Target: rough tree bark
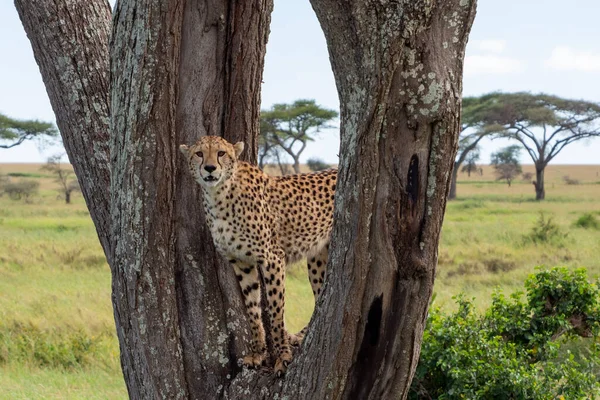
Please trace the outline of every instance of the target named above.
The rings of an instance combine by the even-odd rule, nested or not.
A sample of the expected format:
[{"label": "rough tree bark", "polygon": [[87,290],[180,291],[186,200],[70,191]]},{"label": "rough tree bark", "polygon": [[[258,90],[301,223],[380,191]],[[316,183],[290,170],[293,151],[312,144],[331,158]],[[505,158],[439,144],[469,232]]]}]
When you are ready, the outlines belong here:
[{"label": "rough tree bark", "polygon": [[325,34],[341,104],[341,157],[335,208],[330,267],[324,294],[320,300],[301,354],[291,368],[282,391],[297,398],[364,398],[379,399],[406,398],[418,360],[421,339],[433,286],[439,237],[460,127],[460,107],[464,50],[475,12],[475,0],[374,2],[354,2],[343,0],[311,0]]},{"label": "rough tree bark", "polygon": [[[79,13],[82,5],[107,7],[104,1],[37,0],[16,2],[24,21],[38,14],[37,7],[59,14],[48,35],[42,33],[50,14],[37,18],[37,26],[26,26],[51,97],[64,139],[74,142],[77,128],[86,131],[94,118],[111,119],[110,164],[94,165],[92,159],[106,154],[107,136],[92,137],[88,146],[73,147],[70,153],[83,189],[92,197],[88,202],[113,272],[113,300],[125,379],[131,398],[304,398],[405,398],[418,360],[421,338],[434,278],[438,242],[458,136],[464,50],[475,9],[475,0],[376,2],[350,2],[342,0],[312,0],[325,33],[341,102],[341,161],[329,274],[307,337],[284,379],[279,380],[267,371],[241,371],[235,362],[248,342],[236,283],[215,252],[198,205],[199,195],[177,156],[176,145],[194,140],[201,134],[219,134],[232,141],[245,140],[255,158],[258,133],[259,91],[272,2],[268,0],[237,1],[120,1],[115,14],[111,54],[111,114],[104,108],[82,108],[82,118],[60,113],[75,106],[68,85],[80,85],[99,75],[92,70],[82,70],[70,81],[62,80],[41,66],[45,56],[50,64],[56,50],[50,39],[74,44],[63,55],[74,65],[85,65],[89,54],[78,47],[90,46],[93,54],[105,52],[107,36],[98,44],[85,42],[88,34],[61,26],[68,23],[83,29],[108,22]],[[110,171],[112,197],[105,196]],[[108,104],[108,88],[97,96]]]}]

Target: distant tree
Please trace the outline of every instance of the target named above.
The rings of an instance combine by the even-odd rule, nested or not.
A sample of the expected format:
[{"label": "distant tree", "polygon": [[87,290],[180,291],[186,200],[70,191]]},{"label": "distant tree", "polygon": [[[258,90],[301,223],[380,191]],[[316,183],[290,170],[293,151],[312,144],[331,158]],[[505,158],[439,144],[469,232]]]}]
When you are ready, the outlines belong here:
[{"label": "distant tree", "polygon": [[260,131],[258,139],[258,155],[257,159],[259,168],[264,169],[265,164],[276,157],[275,153],[277,150],[277,143],[271,138],[277,131],[274,121],[265,117],[261,116],[260,125]]},{"label": "distant tree", "polygon": [[520,146],[516,145],[512,145],[504,148],[495,153],[492,154],[491,163],[496,173],[497,180],[506,180],[509,187],[510,187],[513,180],[522,173],[522,169],[518,159],[520,151]]},{"label": "distant tree", "polygon": [[476,172],[480,169],[479,168],[477,164],[480,158],[480,153],[479,149],[475,149],[475,150],[470,152],[466,158],[465,163],[461,168],[461,172],[466,172],[470,178],[472,172]]},{"label": "distant tree", "polygon": [[308,142],[314,140],[314,134],[318,132],[322,129],[329,128],[329,122],[338,116],[338,112],[334,110],[324,108],[316,104],[315,100],[308,100],[300,99],[291,104],[276,104],[269,110],[265,110],[261,111],[261,130],[265,128],[265,145],[275,144],[282,148],[293,160],[293,165],[295,173],[300,173],[300,156],[305,149]]},{"label": "distant tree", "polygon": [[78,182],[72,170],[64,167],[61,163],[62,154],[49,157],[47,163],[41,169],[51,172],[55,177],[55,181],[60,185],[58,190],[64,198],[67,205],[71,203],[71,196],[74,191],[79,191],[80,189]]},{"label": "distant tree", "polygon": [[568,144],[585,139],[600,136],[600,104],[579,100],[570,100],[550,95],[519,92],[517,93],[493,93],[480,97],[486,104],[487,111],[480,120],[494,129],[501,125],[503,136],[516,140],[526,149],[535,165],[536,173],[535,188],[537,201],[545,199],[544,172],[546,167]]},{"label": "distant tree", "polygon": [[35,120],[24,120],[14,119],[0,113],[0,148],[8,149],[22,144],[24,141],[44,137],[58,137],[58,132],[52,123]]},{"label": "distant tree", "polygon": [[331,168],[331,165],[330,165],[326,163],[321,159],[317,158],[309,158],[306,163],[310,170],[313,171],[318,171],[325,170]]},{"label": "distant tree", "polygon": [[[459,139],[459,146],[454,165],[448,199],[455,199],[457,194],[457,177],[463,163],[468,161],[472,152],[478,152],[480,141],[487,137],[493,138],[503,127],[487,123],[485,118],[488,108],[488,104],[489,100],[478,97],[466,97],[462,99],[461,133]],[[469,166],[468,173],[476,171]]]},{"label": "distant tree", "polygon": [[287,175],[291,173],[289,165],[285,162],[286,156],[284,149],[274,140],[274,135],[277,135],[277,121],[272,118],[261,117],[260,124],[260,130],[258,138],[258,162],[259,168],[263,169],[269,163],[278,165],[281,175]]}]

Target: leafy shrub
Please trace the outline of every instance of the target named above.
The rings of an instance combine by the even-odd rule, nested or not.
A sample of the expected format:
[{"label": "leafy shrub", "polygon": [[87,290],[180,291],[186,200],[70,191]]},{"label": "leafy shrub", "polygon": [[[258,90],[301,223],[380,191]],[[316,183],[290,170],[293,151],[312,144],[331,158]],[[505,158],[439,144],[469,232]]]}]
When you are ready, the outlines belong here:
[{"label": "leafy shrub", "polygon": [[563,181],[568,185],[579,185],[580,183],[581,182],[577,179],[570,178],[568,175],[564,175],[566,176],[563,176]]},{"label": "leafy shrub", "polygon": [[516,262],[503,258],[495,257],[483,259],[483,263],[487,271],[494,273],[508,272],[517,268]]},{"label": "leafy shrub", "polygon": [[40,184],[39,182],[31,180],[19,180],[21,181],[5,183],[3,186],[4,193],[8,194],[11,199],[15,200],[19,200],[23,199],[27,200],[33,195],[37,194]]},{"label": "leafy shrub", "polygon": [[318,171],[325,170],[331,168],[331,165],[330,165],[326,163],[322,160],[317,158],[311,158],[307,160],[307,165],[310,169],[312,171]]},{"label": "leafy shrub", "polygon": [[[527,301],[523,303],[521,294],[514,294],[507,300],[500,292],[494,293],[492,307],[481,316],[474,312],[472,302],[461,296],[457,297],[459,308],[455,313],[445,315],[438,309],[432,309],[429,315],[422,345],[421,356],[412,385],[409,399],[574,399],[591,398],[600,393],[600,347],[597,342],[600,331],[600,290],[597,284],[588,283],[584,268],[572,271],[564,268],[557,268],[540,272],[526,280]],[[563,349],[579,337],[587,338],[580,342],[586,351],[580,351],[577,357]]]},{"label": "leafy shrub", "polygon": [[600,230],[600,222],[593,213],[586,213],[579,217],[575,223],[575,226],[587,229],[593,229]]},{"label": "leafy shrub", "polygon": [[536,223],[528,234],[524,236],[524,241],[536,244],[545,244],[547,243],[556,245],[558,247],[562,247],[564,244],[564,240],[568,236],[568,232],[563,232],[559,225],[555,223],[552,217],[548,217],[541,211],[540,215]]},{"label": "leafy shrub", "polygon": [[522,180],[528,182],[532,182],[533,178],[533,173],[529,172],[525,172],[520,176],[522,176]]},{"label": "leafy shrub", "polygon": [[31,324],[25,324],[14,322],[10,325],[0,325],[0,364],[10,361],[28,362],[40,367],[67,368],[81,367],[87,365],[93,357],[94,347],[99,338],[92,338],[81,331],[74,331],[70,332],[42,330]]},{"label": "leafy shrub", "polygon": [[[485,271],[495,274],[512,271],[517,268],[517,264],[509,258],[505,256],[492,255],[488,256],[487,255],[480,258],[480,261],[467,261],[460,263],[456,269],[449,270],[447,274],[448,279],[457,276],[481,274]],[[440,264],[439,259],[437,264]]]}]

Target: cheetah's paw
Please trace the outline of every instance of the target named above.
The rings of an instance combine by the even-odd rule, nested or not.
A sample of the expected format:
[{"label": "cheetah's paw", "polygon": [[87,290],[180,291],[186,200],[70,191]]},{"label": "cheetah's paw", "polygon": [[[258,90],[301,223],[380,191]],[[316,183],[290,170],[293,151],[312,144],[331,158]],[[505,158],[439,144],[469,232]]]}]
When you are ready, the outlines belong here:
[{"label": "cheetah's paw", "polygon": [[243,358],[243,363],[246,367],[251,368],[257,368],[261,366],[265,360],[266,358],[266,353],[251,353]]},{"label": "cheetah's paw", "polygon": [[289,334],[288,332],[288,342],[291,346],[296,347],[300,346],[304,337],[304,333],[302,332],[300,332],[296,334]]},{"label": "cheetah's paw", "polygon": [[288,350],[281,352],[275,363],[274,370],[274,371],[279,378],[283,375],[284,375],[287,370],[287,368],[290,363],[292,359],[292,353]]}]

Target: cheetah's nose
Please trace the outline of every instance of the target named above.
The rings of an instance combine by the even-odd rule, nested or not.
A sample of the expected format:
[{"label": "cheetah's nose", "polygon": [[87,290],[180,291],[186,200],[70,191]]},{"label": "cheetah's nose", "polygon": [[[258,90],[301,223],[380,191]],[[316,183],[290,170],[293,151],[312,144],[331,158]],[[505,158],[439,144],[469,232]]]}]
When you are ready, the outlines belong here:
[{"label": "cheetah's nose", "polygon": [[207,165],[203,168],[209,173],[211,173],[216,170],[216,166],[212,165]]}]

